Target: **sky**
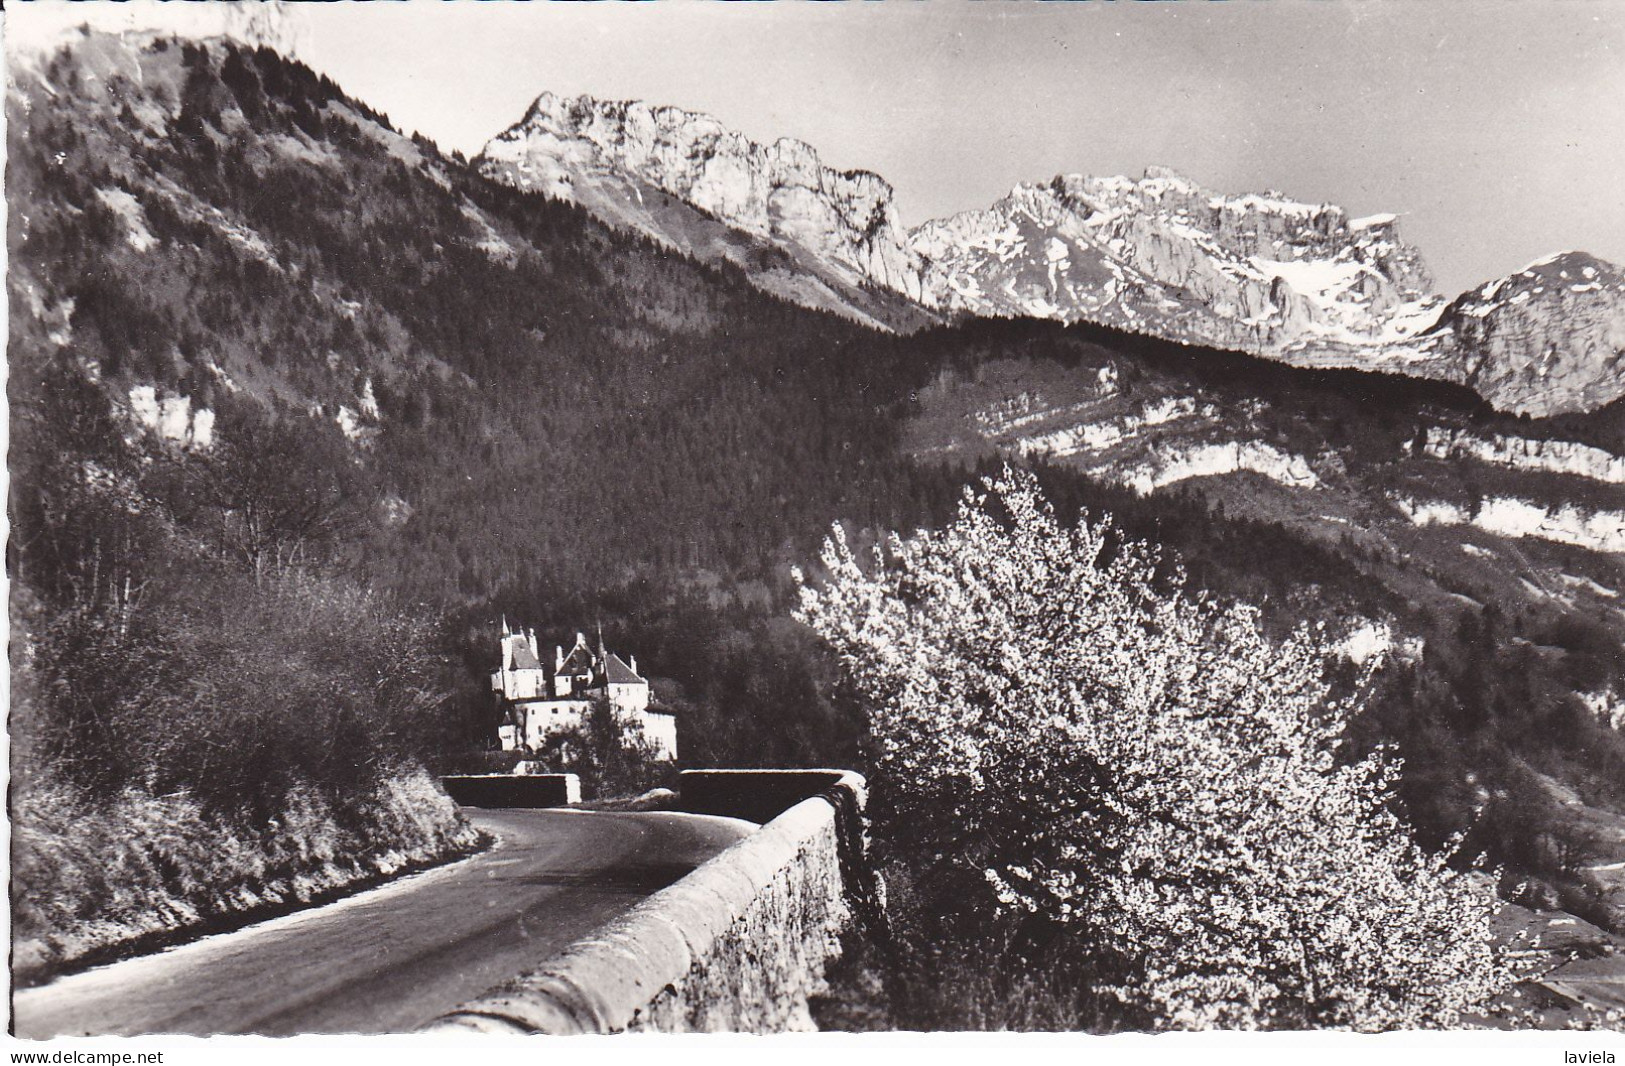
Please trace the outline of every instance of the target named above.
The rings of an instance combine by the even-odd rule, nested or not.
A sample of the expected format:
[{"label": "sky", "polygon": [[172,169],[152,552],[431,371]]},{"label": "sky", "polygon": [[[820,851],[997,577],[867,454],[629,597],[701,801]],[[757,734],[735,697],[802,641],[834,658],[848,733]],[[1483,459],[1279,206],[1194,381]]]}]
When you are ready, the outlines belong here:
[{"label": "sky", "polygon": [[[406,128],[470,155],[518,118],[542,90],[675,105],[710,113],[759,142],[794,136],[814,146],[828,166],[875,171],[895,186],[899,211],[908,224],[990,204],[1016,185],[1067,173],[1139,175],[1150,164],[1168,165],[1218,192],[1280,191],[1296,199],[1341,204],[1354,216],[1395,211],[1405,238],[1420,247],[1444,291],[1457,292],[1555,251],[1576,248],[1625,263],[1625,4],[1608,0],[1061,0],[648,0],[642,3],[387,0],[293,5],[300,57]],[[37,2],[8,5],[6,33],[20,43],[87,15],[106,24],[204,22],[195,5]]]}]

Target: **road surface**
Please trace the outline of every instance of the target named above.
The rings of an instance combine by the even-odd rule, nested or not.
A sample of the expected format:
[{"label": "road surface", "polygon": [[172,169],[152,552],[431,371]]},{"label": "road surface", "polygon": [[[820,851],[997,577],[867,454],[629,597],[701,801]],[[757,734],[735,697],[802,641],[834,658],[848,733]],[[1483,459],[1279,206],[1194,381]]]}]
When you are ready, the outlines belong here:
[{"label": "road surface", "polygon": [[616,813],[565,810],[467,810],[472,821],[500,841],[487,852],[323,906],[69,976],[14,995],[14,1032],[24,1038],[93,1034],[378,1033],[410,1031],[543,960],[681,876],[756,827],[739,820],[662,812]]}]

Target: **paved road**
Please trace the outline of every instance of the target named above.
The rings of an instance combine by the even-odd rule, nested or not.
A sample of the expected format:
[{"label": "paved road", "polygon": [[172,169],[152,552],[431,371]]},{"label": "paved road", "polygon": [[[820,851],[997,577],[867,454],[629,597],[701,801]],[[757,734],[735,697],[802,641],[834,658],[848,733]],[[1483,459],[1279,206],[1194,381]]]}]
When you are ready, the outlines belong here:
[{"label": "paved road", "polygon": [[468,811],[471,819],[501,842],[479,855],[320,907],[149,955],[74,974],[14,996],[15,1033],[28,1038],[83,1034],[374,1033],[410,1031],[554,953],[679,877],[755,828],[750,822],[675,813],[610,813],[554,810]]}]

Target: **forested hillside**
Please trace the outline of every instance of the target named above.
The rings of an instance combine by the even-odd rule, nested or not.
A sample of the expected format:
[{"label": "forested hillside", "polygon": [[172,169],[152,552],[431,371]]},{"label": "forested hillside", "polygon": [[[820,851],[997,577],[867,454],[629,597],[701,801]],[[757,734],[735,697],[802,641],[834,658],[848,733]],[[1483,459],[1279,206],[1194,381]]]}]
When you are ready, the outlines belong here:
[{"label": "forested hillside", "polygon": [[[856,539],[945,522],[966,482],[1003,464],[996,449],[938,461],[912,456],[908,434],[938,388],[995,360],[1088,346],[1158,379],[1228,380],[1292,414],[1299,434],[1364,417],[1398,440],[1414,436],[1426,406],[1481,419],[1468,393],[1353,374],[1321,374],[1094,329],[991,322],[897,338],[772,299],[732,270],[708,267],[597,222],[578,208],[500,186],[389,124],[303,65],[229,43],[88,35],[16,71],[8,98],[14,617],[19,637],[16,762],[104,797],[122,788],[216,790],[222,805],[281,804],[296,780],[343,797],[359,764],[369,784],[402,759],[443,766],[491,740],[487,682],[500,615],[554,633],[602,622],[612,644],[636,652],[679,717],[685,761],[697,764],[843,763],[861,758],[861,739],[812,635],[789,619],[791,564],[807,565],[832,521],[846,523]],[[1532,822],[1482,821],[1486,844],[1540,866],[1538,835],[1551,829],[1528,765],[1578,784],[1592,803],[1620,805],[1625,745],[1575,705],[1575,670],[1596,686],[1617,680],[1617,641],[1575,620],[1567,640],[1522,638],[1478,608],[1424,621],[1393,586],[1372,582],[1355,549],[1262,515],[1225,513],[1203,492],[1178,488],[1143,496],[1034,455],[1048,494],[1068,513],[1084,506],[1179,552],[1199,586],[1261,604],[1277,629],[1303,619],[1404,618],[1429,640],[1427,657],[1392,670],[1368,717],[1370,738],[1395,737],[1416,756],[1409,800],[1439,834],[1469,818],[1481,778]],[[1529,693],[1474,694],[1487,662],[1526,677]],[[1587,439],[1615,441],[1610,421],[1591,420]]]}]

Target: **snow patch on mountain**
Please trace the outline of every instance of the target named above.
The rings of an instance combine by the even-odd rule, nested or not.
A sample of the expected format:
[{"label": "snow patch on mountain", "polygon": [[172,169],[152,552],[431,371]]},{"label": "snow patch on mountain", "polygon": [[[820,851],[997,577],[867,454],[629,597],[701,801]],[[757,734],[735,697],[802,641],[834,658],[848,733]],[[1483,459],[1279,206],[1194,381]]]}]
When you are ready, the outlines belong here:
[{"label": "snow patch on mountain", "polygon": [[1393,225],[1397,220],[1397,215],[1390,213],[1380,213],[1375,215],[1367,216],[1349,221],[1348,225],[1351,230],[1363,230],[1378,227],[1385,227]]}]

